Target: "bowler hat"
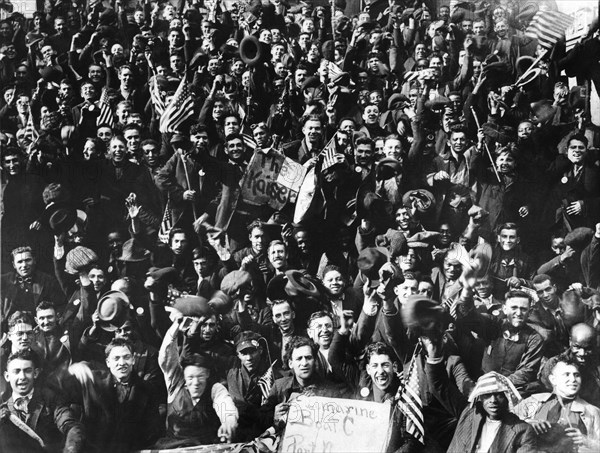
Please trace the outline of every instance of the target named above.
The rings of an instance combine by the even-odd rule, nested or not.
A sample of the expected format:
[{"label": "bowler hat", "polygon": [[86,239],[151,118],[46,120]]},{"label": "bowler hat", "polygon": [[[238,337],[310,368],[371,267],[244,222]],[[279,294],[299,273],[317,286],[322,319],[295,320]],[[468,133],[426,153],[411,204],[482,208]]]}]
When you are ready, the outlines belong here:
[{"label": "bowler hat", "polygon": [[65,271],[70,274],[76,274],[89,266],[93,263],[98,262],[99,259],[96,253],[92,250],[86,247],[78,246],[73,249],[67,253],[65,267]]},{"label": "bowler hat", "polygon": [[235,270],[225,275],[221,283],[220,287],[223,292],[228,295],[231,296],[237,293],[239,289],[250,285],[252,282],[251,274],[249,272],[242,270]]},{"label": "bowler hat", "polygon": [[106,331],[114,331],[121,327],[129,317],[130,302],[126,294],[120,291],[116,291],[109,291],[102,296],[98,302],[96,312],[99,319],[99,326]]},{"label": "bowler hat", "polygon": [[77,210],[74,208],[66,208],[60,208],[56,210],[50,215],[49,220],[49,225],[51,230],[57,235],[64,232],[68,231],[75,225],[77,218]]},{"label": "bowler hat", "polygon": [[125,242],[122,247],[122,251],[121,255],[117,260],[128,262],[141,262],[146,260],[150,258],[150,252],[138,243],[138,241],[132,238],[126,241]]},{"label": "bowler hat", "polygon": [[195,317],[210,316],[214,313],[206,298],[198,296],[184,296],[176,299],[173,305],[173,307],[185,316]]}]

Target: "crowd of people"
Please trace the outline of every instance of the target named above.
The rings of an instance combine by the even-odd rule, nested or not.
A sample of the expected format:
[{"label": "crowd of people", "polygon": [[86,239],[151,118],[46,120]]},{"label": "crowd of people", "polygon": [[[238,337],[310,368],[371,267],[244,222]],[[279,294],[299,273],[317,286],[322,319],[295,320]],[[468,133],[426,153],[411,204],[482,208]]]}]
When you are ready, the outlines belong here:
[{"label": "crowd of people", "polygon": [[[464,1],[440,6],[430,1],[389,0],[386,8],[357,10],[354,1],[214,0],[68,2],[44,0],[30,19],[0,3],[6,18],[0,22],[1,285],[0,290],[0,452],[127,452],[146,448],[167,449],[222,443],[245,443],[256,452],[275,448],[295,400],[307,396],[354,399],[390,405],[389,452],[599,452],[600,446],[600,140],[590,112],[589,91],[600,88],[600,32],[596,26],[574,47],[526,31],[540,16],[557,11],[555,1]],[[266,432],[274,441],[257,442]]]}]

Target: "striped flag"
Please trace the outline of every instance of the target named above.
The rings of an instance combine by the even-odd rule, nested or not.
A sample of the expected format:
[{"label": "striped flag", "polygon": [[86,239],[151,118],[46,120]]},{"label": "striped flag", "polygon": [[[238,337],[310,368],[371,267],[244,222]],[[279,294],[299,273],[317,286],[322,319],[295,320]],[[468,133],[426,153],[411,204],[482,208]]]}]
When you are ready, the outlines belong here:
[{"label": "striped flag", "polygon": [[566,30],[570,27],[574,19],[572,16],[556,11],[539,11],[533,18],[525,33],[528,37],[536,38],[541,46],[546,49],[550,49],[560,40],[564,38]]},{"label": "striped flag", "polygon": [[267,400],[270,393],[271,388],[274,383],[273,367],[276,362],[275,360],[270,366],[263,376],[260,377],[258,381],[258,386],[260,387],[262,395],[262,403],[260,404],[265,404]]},{"label": "striped flag", "polygon": [[406,415],[406,431],[424,445],[424,427],[423,404],[420,396],[419,379],[419,375],[416,362],[420,357],[420,348],[417,344],[406,375],[403,375],[404,381],[398,390],[398,407]]},{"label": "striped flag", "polygon": [[25,129],[26,136],[30,137],[31,141],[34,142],[39,138],[39,134],[35,127],[31,110],[30,108],[27,123]]},{"label": "striped flag", "polygon": [[164,101],[161,97],[158,89],[156,80],[156,76],[153,76],[150,85],[150,91],[151,99],[158,117],[161,117],[165,109]]},{"label": "striped flag", "polygon": [[106,124],[112,127],[115,125],[114,116],[110,106],[109,99],[106,88],[103,88],[100,99],[98,104],[100,112],[97,118],[96,124],[99,125]]},{"label": "striped flag", "polygon": [[335,140],[336,135],[334,135],[320,153],[324,155],[322,167],[322,171],[323,171],[337,164],[345,161],[345,158],[343,154],[337,153],[337,150]]},{"label": "striped flag", "polygon": [[181,124],[193,115],[193,110],[194,106],[188,84],[185,77],[183,77],[175,94],[166,107],[160,119],[159,129],[161,133],[175,132]]},{"label": "striped flag", "polygon": [[166,204],[158,235],[159,240],[164,243],[168,244],[169,240],[169,236],[170,232],[173,227],[173,217],[171,208],[170,203],[170,197],[169,197]]},{"label": "striped flag", "polygon": [[245,146],[253,150],[256,149],[257,145],[256,141],[253,139],[252,135],[251,135],[247,133],[242,133],[242,135]]}]

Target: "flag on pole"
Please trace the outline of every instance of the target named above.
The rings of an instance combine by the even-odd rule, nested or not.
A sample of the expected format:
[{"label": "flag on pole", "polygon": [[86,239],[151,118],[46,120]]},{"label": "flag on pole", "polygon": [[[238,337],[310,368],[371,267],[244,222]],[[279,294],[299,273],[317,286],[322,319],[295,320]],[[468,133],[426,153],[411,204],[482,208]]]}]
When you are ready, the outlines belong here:
[{"label": "flag on pole", "polygon": [[560,40],[565,37],[566,30],[570,27],[574,20],[572,16],[556,11],[539,11],[533,18],[525,32],[526,35],[532,38],[536,38],[541,46],[546,49],[550,49]]},{"label": "flag on pole", "polygon": [[97,125],[106,124],[113,128],[115,124],[114,117],[110,104],[109,99],[106,88],[103,88],[99,102],[99,108],[100,112],[97,118]]},{"label": "flag on pole", "polygon": [[343,154],[337,152],[335,140],[336,135],[334,135],[329,141],[321,152],[324,155],[323,162],[321,169],[323,171],[337,164],[345,161],[345,158]]},{"label": "flag on pole", "polygon": [[406,374],[404,377],[403,383],[398,390],[398,407],[406,415],[406,431],[424,445],[424,427],[423,404],[420,396],[419,379],[419,375],[416,362],[419,358],[420,349],[419,345],[417,345]]},{"label": "flag on pole", "polygon": [[164,101],[161,97],[157,85],[156,76],[153,76],[150,85],[150,92],[152,104],[153,104],[158,117],[161,117],[165,109]]},{"label": "flag on pole", "polygon": [[173,217],[171,208],[170,203],[170,197],[169,197],[166,204],[161,223],[159,230],[158,237],[161,242],[168,244],[169,240],[169,236],[170,232],[173,227]]},{"label": "flag on pole", "polygon": [[271,389],[274,383],[273,367],[276,362],[275,360],[270,366],[263,376],[260,377],[258,381],[258,386],[260,387],[262,395],[262,403],[260,404],[265,404],[268,398]]},{"label": "flag on pole", "polygon": [[33,142],[34,142],[39,138],[39,134],[34,125],[32,113],[30,107],[27,123],[25,127],[25,130],[26,136],[30,137]]},{"label": "flag on pole", "polygon": [[185,77],[183,77],[177,90],[162,114],[160,120],[159,129],[161,133],[175,132],[183,122],[184,122],[193,115],[193,110],[194,106],[190,91]]},{"label": "flag on pole", "polygon": [[254,139],[250,134],[246,133],[242,133],[243,140],[245,145],[249,148],[253,150],[256,149],[257,145],[256,141]]}]

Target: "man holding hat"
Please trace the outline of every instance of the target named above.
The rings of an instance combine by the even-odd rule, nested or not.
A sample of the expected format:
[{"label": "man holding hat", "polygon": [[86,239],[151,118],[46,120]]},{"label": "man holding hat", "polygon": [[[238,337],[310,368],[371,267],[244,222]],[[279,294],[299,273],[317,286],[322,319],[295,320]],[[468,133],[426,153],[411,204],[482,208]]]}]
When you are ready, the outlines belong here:
[{"label": "man holding hat", "polygon": [[227,388],[239,412],[238,428],[236,434],[237,441],[250,441],[261,433],[261,428],[259,424],[259,408],[269,395],[270,386],[274,380],[282,377],[281,368],[276,359],[272,364],[265,338],[256,332],[248,331],[242,331],[235,340],[237,359],[227,375]]},{"label": "man holding hat", "polygon": [[[32,247],[26,246],[11,250],[12,262],[14,270],[2,275],[0,285],[1,309],[0,313],[4,328],[7,319],[15,312],[21,310],[34,311],[37,304],[44,299],[55,303],[58,309],[62,310],[65,303],[65,295],[54,277],[38,270]],[[5,331],[2,327],[0,331]]]},{"label": "man holding hat", "polygon": [[238,424],[238,410],[226,388],[218,382],[213,373],[213,361],[209,356],[197,354],[186,355],[181,363],[177,345],[177,338],[180,332],[185,332],[189,327],[189,318],[178,313],[166,334],[159,352],[159,363],[164,375],[168,391],[167,424],[167,436],[157,443],[156,448],[170,448],[217,443],[221,441],[231,442]]}]

